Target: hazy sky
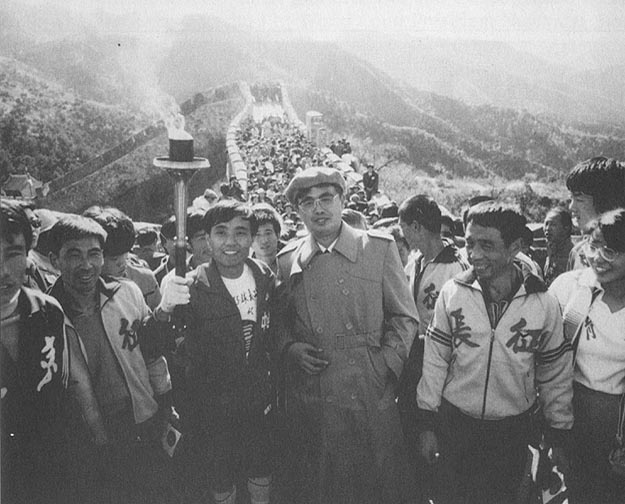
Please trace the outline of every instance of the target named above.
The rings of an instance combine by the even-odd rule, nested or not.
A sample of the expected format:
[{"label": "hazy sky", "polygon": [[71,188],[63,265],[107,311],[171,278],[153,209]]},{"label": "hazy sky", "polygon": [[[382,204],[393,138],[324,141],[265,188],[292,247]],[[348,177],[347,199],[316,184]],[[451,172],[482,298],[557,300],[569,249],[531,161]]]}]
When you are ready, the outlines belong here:
[{"label": "hazy sky", "polygon": [[350,38],[370,36],[372,31],[388,37],[413,39],[436,37],[507,41],[553,60],[572,62],[590,58],[587,64],[591,65],[598,55],[606,63],[625,63],[625,0],[338,0],[64,0],[21,0],[48,5],[55,3],[97,16],[99,11],[123,14],[137,20],[136,31],[162,33],[172,26],[177,18],[194,13],[212,14],[231,22],[236,20],[274,38],[302,37],[334,41]]}]

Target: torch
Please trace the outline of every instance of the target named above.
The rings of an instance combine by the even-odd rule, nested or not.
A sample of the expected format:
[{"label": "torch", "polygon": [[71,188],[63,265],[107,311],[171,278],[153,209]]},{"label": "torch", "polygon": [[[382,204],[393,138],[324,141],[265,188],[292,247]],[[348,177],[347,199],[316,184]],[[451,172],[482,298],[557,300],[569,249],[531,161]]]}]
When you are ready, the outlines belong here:
[{"label": "torch", "polygon": [[[194,156],[193,139],[191,135],[184,130],[184,117],[178,113],[172,127],[168,127],[169,145],[169,157],[156,157],[153,161],[154,166],[165,169],[174,180],[174,210],[176,222],[175,255],[175,275],[185,278],[186,273],[186,218],[188,197],[187,192],[188,183],[191,178],[198,170],[211,168],[208,159]],[[174,314],[174,326],[180,333],[184,328],[184,321],[179,309],[177,308]]]}]

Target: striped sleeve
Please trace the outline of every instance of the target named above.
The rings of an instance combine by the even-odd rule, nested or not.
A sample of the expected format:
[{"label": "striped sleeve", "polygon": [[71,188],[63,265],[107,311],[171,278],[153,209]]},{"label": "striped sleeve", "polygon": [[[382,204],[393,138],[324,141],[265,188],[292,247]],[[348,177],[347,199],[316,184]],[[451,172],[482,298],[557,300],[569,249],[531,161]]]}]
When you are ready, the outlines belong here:
[{"label": "striped sleeve", "polygon": [[450,334],[442,330],[431,324],[427,327],[426,338],[432,338],[433,342],[451,348],[452,344],[452,338]]},{"label": "striped sleeve", "polygon": [[561,312],[558,302],[551,294],[541,293],[546,320],[543,333],[536,357],[536,381],[546,421],[549,426],[556,429],[571,429],[573,422],[572,400],[573,392],[573,353],[570,345],[564,338]]},{"label": "striped sleeve", "polygon": [[417,404],[420,410],[432,412],[437,412],[441,402],[444,385],[446,380],[453,351],[450,320],[448,315],[447,302],[451,290],[455,288],[453,282],[447,282],[443,288],[436,302],[432,320],[426,332],[423,371],[417,390]]}]

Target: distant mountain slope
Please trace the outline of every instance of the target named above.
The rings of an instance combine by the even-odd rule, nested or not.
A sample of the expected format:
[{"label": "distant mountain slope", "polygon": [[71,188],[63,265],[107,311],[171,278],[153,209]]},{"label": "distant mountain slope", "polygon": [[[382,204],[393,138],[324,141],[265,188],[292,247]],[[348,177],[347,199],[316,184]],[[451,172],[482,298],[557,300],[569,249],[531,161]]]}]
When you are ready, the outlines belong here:
[{"label": "distant mountain slope", "polygon": [[130,112],[124,108],[83,99],[72,91],[33,68],[11,58],[0,57],[0,182],[11,172],[22,172],[27,169],[33,176],[45,182],[72,170],[95,155],[118,144],[137,130],[149,124],[148,119],[140,114]]},{"label": "distant mountain slope", "polygon": [[526,109],[532,113],[557,116],[570,121],[610,122],[623,124],[625,109],[625,71],[620,67],[581,75],[566,66],[551,63],[516,49],[502,42],[459,40],[420,40],[406,41],[386,40],[373,35],[364,39],[341,43],[343,47],[357,56],[363,58],[408,86],[461,100],[473,105],[489,104],[501,107]]},{"label": "distant mountain slope", "polygon": [[360,113],[349,104],[339,101],[330,93],[299,88],[290,91],[291,100],[299,114],[311,109],[324,113],[324,121],[336,135],[375,139],[374,143],[395,144],[404,148],[406,159],[401,160],[432,175],[446,173],[458,176],[480,177],[497,175],[506,179],[520,179],[527,175],[554,180],[560,177],[581,160],[600,155],[625,159],[625,131],[618,129],[612,130],[612,136],[584,131],[571,125],[536,117],[526,112],[487,106],[470,106],[449,98],[413,90],[405,90],[404,107],[413,114],[412,126],[399,126],[388,123],[373,115]]}]

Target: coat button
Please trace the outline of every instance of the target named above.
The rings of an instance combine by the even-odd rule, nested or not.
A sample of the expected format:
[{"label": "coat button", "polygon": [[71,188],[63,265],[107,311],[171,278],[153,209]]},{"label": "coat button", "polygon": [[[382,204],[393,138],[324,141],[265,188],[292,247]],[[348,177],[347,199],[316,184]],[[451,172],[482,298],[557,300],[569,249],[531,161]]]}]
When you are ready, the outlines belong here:
[{"label": "coat button", "polygon": [[343,284],[344,283],[344,279],[342,278],[341,277],[338,281],[339,284]]},{"label": "coat button", "polygon": [[350,397],[351,397],[352,400],[355,400],[357,397],[355,393],[352,393]]},{"label": "coat button", "polygon": [[350,365],[355,365],[356,362],[354,358],[350,358],[348,362],[349,362]]},{"label": "coat button", "polygon": [[347,322],[345,325],[346,329],[350,330],[353,329],[354,326],[353,325],[351,322]]},{"label": "coat button", "polygon": [[321,327],[317,327],[316,332],[320,334],[323,332],[323,328]]},{"label": "coat button", "polygon": [[349,294],[349,290],[347,289],[343,289],[342,292],[344,295],[348,295]]}]

